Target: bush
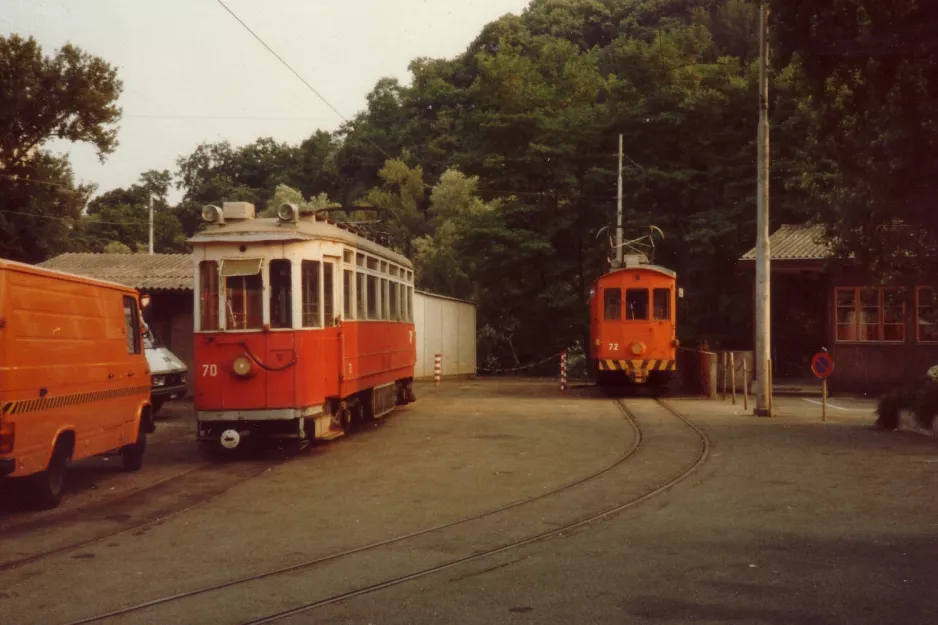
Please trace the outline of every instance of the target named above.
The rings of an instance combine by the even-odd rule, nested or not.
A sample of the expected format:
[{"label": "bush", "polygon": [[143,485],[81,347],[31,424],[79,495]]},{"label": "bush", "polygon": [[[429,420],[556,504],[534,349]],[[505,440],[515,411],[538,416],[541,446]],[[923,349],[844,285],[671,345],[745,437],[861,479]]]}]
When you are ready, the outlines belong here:
[{"label": "bush", "polygon": [[876,411],[877,418],[875,422],[876,426],[884,429],[893,430],[897,429],[899,424],[900,412],[905,408],[901,391],[892,391],[879,399]]},{"label": "bush", "polygon": [[914,382],[902,388],[895,390],[880,397],[876,411],[877,419],[875,423],[878,427],[886,429],[898,429],[901,412],[906,411],[912,412],[919,426],[926,429],[931,429],[935,418],[938,414],[938,383],[928,379]]},{"label": "bush", "polygon": [[938,384],[930,381],[925,383],[916,395],[914,404],[912,408],[914,415],[919,426],[926,429],[932,429],[932,425],[935,418],[938,413]]}]

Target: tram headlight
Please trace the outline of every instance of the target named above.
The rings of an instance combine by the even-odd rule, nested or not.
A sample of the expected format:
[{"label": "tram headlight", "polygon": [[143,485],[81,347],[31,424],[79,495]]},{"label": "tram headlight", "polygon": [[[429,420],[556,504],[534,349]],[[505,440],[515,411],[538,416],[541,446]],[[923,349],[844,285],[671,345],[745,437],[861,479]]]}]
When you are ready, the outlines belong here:
[{"label": "tram headlight", "polygon": [[644,346],[640,343],[633,343],[631,347],[631,351],[633,355],[637,356],[641,355],[644,350]]},{"label": "tram headlight", "polygon": [[278,206],[277,213],[278,219],[283,222],[297,222],[299,218],[299,208],[295,204],[285,203]]},{"label": "tram headlight", "polygon": [[233,361],[232,370],[235,375],[239,377],[247,377],[251,375],[252,369],[252,363],[247,357],[239,356]]},{"label": "tram headlight", "polygon": [[213,205],[207,205],[203,207],[201,215],[204,222],[215,223],[224,224],[224,212],[220,207]]}]

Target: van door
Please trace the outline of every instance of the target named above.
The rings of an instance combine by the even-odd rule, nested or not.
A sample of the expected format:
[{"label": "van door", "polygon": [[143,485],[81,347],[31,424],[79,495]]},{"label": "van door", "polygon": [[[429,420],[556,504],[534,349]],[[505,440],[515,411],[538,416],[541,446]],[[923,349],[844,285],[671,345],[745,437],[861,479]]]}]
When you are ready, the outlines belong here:
[{"label": "van door", "polygon": [[[107,447],[116,447],[131,442],[137,437],[126,426],[135,421],[141,394],[149,394],[148,366],[144,355],[141,328],[141,318],[136,297],[128,295],[122,295],[122,304],[126,354],[114,368],[117,398],[113,400],[112,407],[99,417],[107,433],[108,442]],[[130,392],[136,388],[140,389],[139,392]]]}]

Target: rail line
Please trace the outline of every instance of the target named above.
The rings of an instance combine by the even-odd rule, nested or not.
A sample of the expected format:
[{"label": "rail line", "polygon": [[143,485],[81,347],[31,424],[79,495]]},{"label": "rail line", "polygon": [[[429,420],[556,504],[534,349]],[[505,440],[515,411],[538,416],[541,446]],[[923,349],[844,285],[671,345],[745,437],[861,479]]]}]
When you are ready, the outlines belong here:
[{"label": "rail line", "polygon": [[[91,537],[37,553],[16,559],[0,562],[0,573],[11,570],[23,565],[87,546],[145,528],[183,514],[208,503],[230,491],[236,487],[261,475],[270,469],[286,461],[282,458],[259,463],[255,470],[234,478],[220,489],[211,489],[209,494],[200,496],[195,492],[196,501],[168,513],[144,517],[138,522],[122,526],[113,530],[95,534]],[[69,517],[93,510],[107,511],[112,513],[121,506],[190,477],[194,474],[206,471],[216,467],[217,463],[205,462],[192,468],[123,494],[110,500],[94,503],[67,513]],[[34,524],[28,522],[0,530],[0,537],[19,531]]]},{"label": "rail line", "polygon": [[[471,516],[324,556],[281,568],[163,597],[71,622],[69,625],[82,625],[112,618],[276,576],[299,572],[322,564],[469,523],[553,496],[596,479],[627,462],[643,444],[643,433],[635,418],[622,401],[615,401],[634,433],[632,443],[610,464],[591,474],[561,485],[549,491]],[[471,555],[355,590],[312,602],[249,622],[244,625],[273,622],[323,606],[373,592],[435,573],[446,569],[494,555],[564,533],[605,518],[634,506],[669,489],[695,472],[705,461],[709,453],[710,444],[704,433],[687,419],[664,404],[656,402],[686,424],[701,438],[700,450],[693,463],[678,476],[649,492],[601,512],[557,528]]]},{"label": "rail line", "polygon": [[[666,491],[695,473],[709,457],[710,443],[705,433],[690,421],[659,400],[655,400],[657,404],[685,423],[699,436],[701,443],[699,454],[690,466],[668,482],[646,493],[594,515],[523,539],[510,542],[501,546],[398,577],[376,584],[309,603],[261,618],[242,623],[242,625],[259,625],[279,621],[317,608],[381,590],[430,575],[450,568],[492,556],[568,532],[590,524],[631,508]],[[621,400],[617,400],[617,404],[629,416],[630,422],[635,423],[634,418],[625,407]]]}]

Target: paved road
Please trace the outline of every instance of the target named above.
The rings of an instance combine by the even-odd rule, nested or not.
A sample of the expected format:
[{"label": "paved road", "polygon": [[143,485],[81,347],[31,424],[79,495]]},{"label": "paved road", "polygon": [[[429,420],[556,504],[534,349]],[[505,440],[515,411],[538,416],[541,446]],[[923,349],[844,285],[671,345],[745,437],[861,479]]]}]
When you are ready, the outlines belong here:
[{"label": "paved road", "polygon": [[[556,527],[635,498],[685,471],[700,451],[700,440],[689,427],[645,400],[629,400],[637,430],[612,400],[583,391],[559,398],[553,384],[470,382],[420,388],[418,403],[361,432],[288,461],[183,514],[140,531],[0,572],[0,612],[3,623],[60,623],[328,555],[459,520],[542,495],[540,499],[466,523],[279,576],[124,615],[114,623],[236,623],[447,562]],[[698,425],[711,442],[709,456],[699,471],[667,491],[606,519],[563,534],[325,606],[281,622],[354,623],[930,623],[938,610],[931,573],[938,551],[938,503],[934,498],[938,449],[933,440],[914,435],[870,430],[869,408],[857,406],[820,424],[819,408],[797,398],[785,398],[775,419],[756,419],[724,403],[675,399],[665,402]],[[598,478],[554,494],[547,493],[605,470]],[[3,539],[4,549],[15,549],[28,535]]]}]

